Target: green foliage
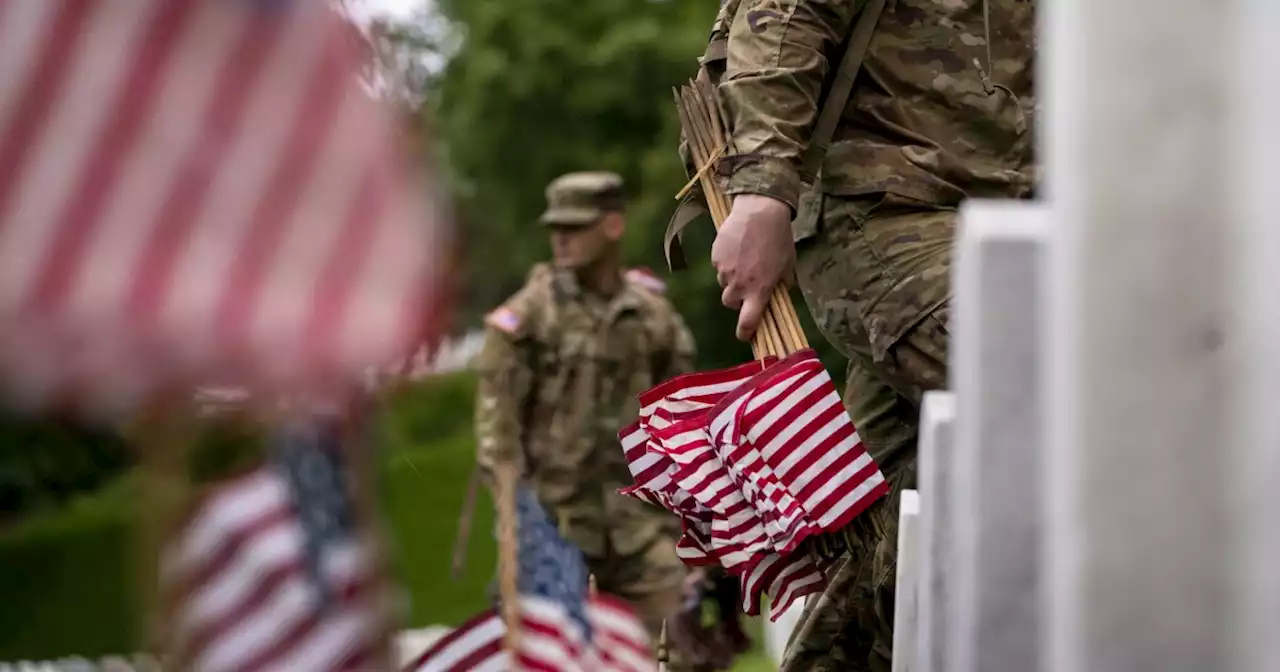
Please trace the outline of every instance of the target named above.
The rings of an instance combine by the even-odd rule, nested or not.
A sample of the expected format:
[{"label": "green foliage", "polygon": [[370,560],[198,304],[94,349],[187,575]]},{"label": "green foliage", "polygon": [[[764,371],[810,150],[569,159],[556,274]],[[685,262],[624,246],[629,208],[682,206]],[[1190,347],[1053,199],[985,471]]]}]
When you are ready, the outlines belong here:
[{"label": "green foliage", "polygon": [[5,519],[62,503],[78,493],[94,489],[130,465],[133,457],[123,439],[114,434],[69,423],[56,418],[27,418],[4,414],[0,419],[0,526]]}]

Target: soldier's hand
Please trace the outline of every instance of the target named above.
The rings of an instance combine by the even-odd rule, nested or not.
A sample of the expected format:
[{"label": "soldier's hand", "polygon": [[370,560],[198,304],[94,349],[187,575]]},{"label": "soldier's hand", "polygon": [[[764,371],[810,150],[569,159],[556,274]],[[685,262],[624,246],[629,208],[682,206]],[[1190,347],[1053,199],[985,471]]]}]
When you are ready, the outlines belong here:
[{"label": "soldier's hand", "polygon": [[712,250],[712,260],[722,292],[722,303],[727,307],[739,310],[736,338],[746,341],[755,333],[775,288],[794,265],[795,254],[790,227],[790,208],[783,202],[763,195],[741,194],[734,198],[731,212],[718,231]]}]

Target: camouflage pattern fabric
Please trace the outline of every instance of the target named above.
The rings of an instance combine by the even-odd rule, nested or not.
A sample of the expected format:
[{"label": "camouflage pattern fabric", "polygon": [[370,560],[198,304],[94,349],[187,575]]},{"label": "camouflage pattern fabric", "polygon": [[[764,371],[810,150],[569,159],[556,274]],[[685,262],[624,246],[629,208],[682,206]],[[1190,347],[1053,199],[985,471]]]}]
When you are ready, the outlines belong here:
[{"label": "camouflage pattern fabric", "polygon": [[845,401],[854,423],[894,487],[893,494],[862,515],[844,532],[852,550],[821,599],[814,600],[791,645],[785,672],[890,669],[898,491],[913,484],[919,401],[924,390],[945,388],[950,262],[956,207],[966,198],[1029,198],[1037,182],[1032,130],[1037,103],[1034,88],[1036,41],[1034,0],[890,0],[881,17],[813,189],[801,184],[800,162],[819,112],[821,96],[864,0],[728,0],[722,4],[701,63],[717,86],[732,147],[717,170],[728,194],[761,194],[788,203],[797,214],[792,226],[797,248],[797,280],[824,336],[849,357]]},{"label": "camouflage pattern fabric", "polygon": [[825,195],[815,207],[820,208],[821,229],[797,243],[797,281],[819,329],[849,360],[844,399],[852,419],[869,451],[883,467],[898,459],[905,448],[913,448],[920,401],[925,390],[945,388],[951,268],[951,248],[957,213],[955,207],[934,205],[891,194],[849,199]]},{"label": "camouflage pattern fabric", "polygon": [[[955,203],[965,197],[1022,197],[1031,192],[1035,179],[1032,127],[1037,102],[1033,90],[1036,42],[1034,0],[891,0],[881,17],[839,126],[822,165],[821,186],[825,193],[846,196],[893,192],[936,203]],[[730,0],[722,5],[703,62],[719,83],[722,107],[732,132],[732,155],[726,159],[727,192],[765,194],[797,207],[803,187],[798,174],[799,162],[818,112],[813,102],[820,99],[830,63],[839,63],[843,43],[864,0]]]},{"label": "camouflage pattern fabric", "polygon": [[622,178],[616,173],[605,171],[581,171],[563,175],[552,181],[544,190],[548,206],[539,219],[540,223],[549,226],[590,226],[608,212],[621,211],[626,205]]},{"label": "camouflage pattern fabric", "polygon": [[925,390],[946,388],[951,249],[957,211],[890,195],[877,198],[844,199],[826,196],[821,202],[821,226],[815,235],[797,244],[797,279],[820,329],[849,359],[844,396],[845,405],[867,448],[882,466],[892,487],[890,495],[862,514],[843,533],[850,552],[823,595],[810,603],[788,650],[785,672],[825,672],[829,670],[889,670],[891,661],[894,584],[896,570],[898,497],[902,489],[914,488],[919,407]]},{"label": "camouflage pattern fabric", "polygon": [[664,380],[692,370],[695,343],[682,318],[665,298],[641,282],[629,278],[614,297],[597,296],[579,287],[573,275],[542,264],[532,270],[524,287],[487,318],[487,336],[479,359],[480,379],[476,404],[477,462],[490,477],[496,464],[513,464],[533,486],[564,537],[582,549],[600,590],[622,596],[635,604],[657,637],[662,619],[679,611],[685,568],[676,556],[674,544],[680,533],[678,518],[616,492],[632,482],[616,433],[639,413],[636,395]]}]

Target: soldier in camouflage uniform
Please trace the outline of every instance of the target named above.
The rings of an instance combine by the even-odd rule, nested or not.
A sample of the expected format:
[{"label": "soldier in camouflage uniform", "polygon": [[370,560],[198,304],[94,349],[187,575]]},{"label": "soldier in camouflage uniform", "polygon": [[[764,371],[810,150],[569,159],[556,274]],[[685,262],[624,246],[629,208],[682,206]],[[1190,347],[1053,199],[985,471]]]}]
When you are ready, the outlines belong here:
[{"label": "soldier in camouflage uniform", "polygon": [[847,531],[852,550],[821,599],[812,601],[791,643],[783,670],[890,670],[898,492],[914,486],[917,424],[922,391],[946,387],[951,251],[957,207],[964,198],[1030,198],[1035,185],[1032,131],[1035,0],[890,0],[881,16],[809,199],[799,171],[826,83],[845,52],[843,43],[866,0],[728,0],[722,4],[703,63],[717,84],[733,142],[721,170],[734,203],[711,252],[727,306],[740,309],[738,335],[745,340],[754,331],[773,286],[793,268],[819,329],[848,359],[845,402],[862,438],[894,486],[891,495],[860,516]]},{"label": "soldier in camouflage uniform", "polygon": [[617,490],[633,483],[616,433],[639,413],[637,394],[668,378],[692,370],[695,342],[679,314],[661,294],[661,281],[648,274],[622,271],[619,246],[625,227],[622,179],[613,173],[588,172],[567,174],[553,181],[546,190],[549,207],[540,220],[550,230],[555,264],[535,266],[522,289],[486,318],[487,334],[480,360],[481,376],[477,401],[478,462],[488,474],[499,464],[512,465],[532,483],[549,514],[557,520],[562,534],[582,550],[600,590],[632,601],[657,640],[663,619],[680,611],[686,571],[674,548],[680,532],[678,519],[664,511],[618,494]]}]

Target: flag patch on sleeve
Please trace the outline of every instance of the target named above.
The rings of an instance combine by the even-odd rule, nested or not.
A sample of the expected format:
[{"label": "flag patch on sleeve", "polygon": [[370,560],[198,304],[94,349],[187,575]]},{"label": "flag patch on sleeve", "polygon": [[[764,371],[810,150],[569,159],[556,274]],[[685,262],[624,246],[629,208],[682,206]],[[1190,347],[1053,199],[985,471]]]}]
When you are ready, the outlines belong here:
[{"label": "flag patch on sleeve", "polygon": [[645,268],[637,267],[626,271],[625,276],[629,281],[646,288],[656,293],[661,294],[665,293],[666,288],[666,284],[663,280],[650,270]]},{"label": "flag patch on sleeve", "polygon": [[521,322],[520,316],[514,311],[507,307],[503,306],[495,310],[488,315],[485,320],[486,324],[494,328],[509,334],[514,334],[519,329]]}]

